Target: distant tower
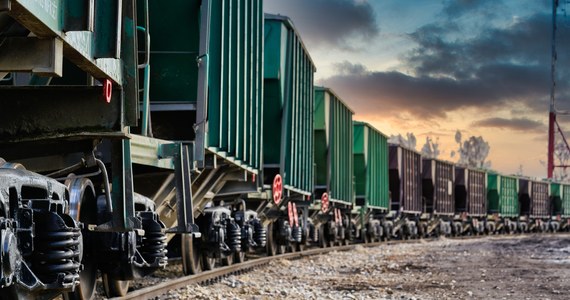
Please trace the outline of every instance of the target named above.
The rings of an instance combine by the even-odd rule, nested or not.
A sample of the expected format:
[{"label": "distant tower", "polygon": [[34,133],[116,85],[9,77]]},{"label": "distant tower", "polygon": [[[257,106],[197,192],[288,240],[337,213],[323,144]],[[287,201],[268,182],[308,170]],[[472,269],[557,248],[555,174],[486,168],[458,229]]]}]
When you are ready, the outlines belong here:
[{"label": "distant tower", "polygon": [[568,150],[570,151],[570,147],[567,140],[556,119],[557,115],[569,115],[570,111],[561,111],[556,109],[555,101],[556,97],[556,66],[557,60],[556,41],[557,21],[556,23],[557,9],[559,4],[559,0],[553,0],[552,11],[552,27],[551,52],[551,82],[552,80],[549,111],[549,120],[548,143],[548,151],[547,174],[549,179],[553,178],[554,169],[557,167],[566,168],[570,166],[566,165],[554,165],[555,139],[555,131],[559,132]]},{"label": "distant tower", "polygon": [[551,89],[549,111],[549,118],[548,141],[548,151],[547,174],[548,178],[553,179],[554,163],[555,134],[556,119],[555,102],[556,78],[556,62],[557,58],[556,47],[556,17],[558,4],[559,0],[553,0],[552,11],[552,28],[551,51],[551,83],[552,81]]}]

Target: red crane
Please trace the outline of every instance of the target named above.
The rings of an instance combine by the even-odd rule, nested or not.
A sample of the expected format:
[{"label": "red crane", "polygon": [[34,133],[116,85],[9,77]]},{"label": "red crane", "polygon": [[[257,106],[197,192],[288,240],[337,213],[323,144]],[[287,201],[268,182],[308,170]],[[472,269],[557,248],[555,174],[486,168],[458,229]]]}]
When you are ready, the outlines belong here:
[{"label": "red crane", "polygon": [[556,21],[557,9],[559,4],[559,0],[553,0],[552,13],[552,44],[551,52],[552,50],[551,69],[551,78],[552,82],[550,99],[549,114],[548,148],[548,153],[547,174],[549,179],[553,178],[554,169],[557,167],[566,168],[570,165],[554,165],[555,139],[555,134],[557,130],[560,134],[568,151],[570,151],[570,147],[564,134],[556,118],[558,114],[563,115],[568,115],[570,112],[566,111],[557,110],[555,105],[556,85],[556,64],[557,60],[556,41],[556,34],[557,26]]}]

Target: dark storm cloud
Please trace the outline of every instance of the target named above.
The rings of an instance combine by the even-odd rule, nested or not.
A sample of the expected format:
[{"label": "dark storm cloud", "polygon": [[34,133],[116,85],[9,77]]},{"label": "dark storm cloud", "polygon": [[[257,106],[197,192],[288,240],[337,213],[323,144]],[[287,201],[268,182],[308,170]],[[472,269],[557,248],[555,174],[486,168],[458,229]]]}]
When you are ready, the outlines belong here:
[{"label": "dark storm cloud", "polygon": [[264,3],[265,11],[271,13],[277,13],[288,16],[291,18],[307,44],[315,46],[334,46],[346,49],[352,49],[356,46],[350,42],[355,40],[365,41],[378,35],[379,30],[373,8],[367,1],[343,0],[266,0]]},{"label": "dark storm cloud", "polygon": [[323,80],[324,84],[332,87],[347,101],[352,104],[357,113],[362,113],[386,115],[395,115],[406,112],[424,119],[428,119],[445,117],[446,113],[463,108],[477,107],[481,110],[491,110],[513,101],[525,101],[527,96],[537,96],[544,94],[545,90],[536,87],[541,86],[548,87],[548,73],[536,66],[490,65],[481,68],[472,79],[458,80],[450,77],[412,76],[397,72],[368,72],[353,74],[351,70],[360,70],[361,65],[351,66],[344,61],[345,70],[334,76]]},{"label": "dark storm cloud", "polygon": [[[466,108],[475,108],[485,111],[500,108],[509,108],[514,104],[525,107],[525,111],[543,112],[547,110],[547,101],[550,89],[550,16],[546,14],[536,14],[507,25],[481,29],[478,33],[465,38],[458,36],[461,30],[445,24],[431,23],[410,34],[410,38],[418,45],[401,58],[404,66],[410,73],[361,71],[362,65],[345,62],[336,65],[339,74],[323,80],[323,83],[332,87],[350,103],[354,105],[357,113],[381,114],[385,116],[406,113],[425,119],[445,117],[447,113]],[[570,78],[567,68],[560,67],[559,94],[568,95],[568,87],[564,87],[565,78]],[[560,54],[559,65],[564,66],[570,65],[570,55]],[[559,49],[570,49],[570,38],[559,40]]]},{"label": "dark storm cloud", "polygon": [[[463,40],[446,38],[445,32],[453,29],[444,24],[432,24],[421,27],[409,36],[418,46],[405,57],[408,63],[419,75],[437,75],[446,74],[460,79],[473,76],[481,66],[498,63],[518,65],[541,65],[548,69],[550,60],[551,16],[547,14],[536,14],[504,28],[485,28],[475,37]],[[568,49],[570,39],[558,39],[559,48]],[[567,28],[560,28],[560,36],[569,33]]]},{"label": "dark storm cloud", "polygon": [[488,118],[473,122],[472,126],[504,129],[514,130],[519,131],[523,131],[542,132],[546,131],[546,126],[541,122],[533,120],[526,118],[517,118],[509,119],[496,117],[494,118]]}]

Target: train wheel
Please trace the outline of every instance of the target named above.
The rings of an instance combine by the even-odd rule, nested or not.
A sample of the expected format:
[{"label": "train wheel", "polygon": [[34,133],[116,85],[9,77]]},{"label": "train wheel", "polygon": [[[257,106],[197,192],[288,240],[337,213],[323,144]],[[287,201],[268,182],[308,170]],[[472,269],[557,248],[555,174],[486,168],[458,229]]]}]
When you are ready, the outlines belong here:
[{"label": "train wheel", "polygon": [[[97,224],[97,203],[92,182],[88,179],[82,178],[67,181],[66,184],[70,192],[70,215],[77,221],[86,225],[93,224]],[[82,232],[83,240],[82,253],[82,262],[83,268],[80,273],[80,285],[72,292],[64,293],[63,296],[65,300],[76,300],[91,299],[95,291],[97,276],[97,265],[95,256],[95,252],[96,247],[91,239],[91,235],[86,226]]]},{"label": "train wheel", "polygon": [[268,225],[267,234],[267,247],[266,245],[267,250],[267,254],[270,256],[275,256],[277,253],[277,249],[278,245],[277,244],[276,237],[274,236],[273,223],[272,223]]},{"label": "train wheel", "polygon": [[226,256],[227,257],[222,258],[222,264],[225,266],[230,266],[234,264],[234,257],[235,253],[232,253]]},{"label": "train wheel", "polygon": [[194,240],[193,234],[183,234],[181,237],[181,246],[182,254],[183,270],[185,275],[191,275],[200,273],[202,270],[201,262],[201,258],[199,248],[197,244],[197,240]]},{"label": "train wheel", "polygon": [[304,242],[300,243],[298,243],[297,248],[298,251],[303,252],[306,248],[306,246]]},{"label": "train wheel", "polygon": [[245,251],[242,251],[235,253],[234,262],[237,263],[243,263],[246,259],[246,253]]},{"label": "train wheel", "polygon": [[441,227],[439,224],[434,230],[433,235],[434,237],[439,238],[441,234]]},{"label": "train wheel", "polygon": [[362,230],[361,233],[363,243],[366,244],[374,241],[374,239],[369,236],[366,230]]},{"label": "train wheel", "polygon": [[127,294],[129,286],[129,281],[117,280],[106,274],[103,274],[102,279],[105,292],[106,296],[110,298],[113,297],[123,297]]},{"label": "train wheel", "polygon": [[203,253],[202,256],[202,265],[204,270],[213,270],[215,267],[216,262],[216,258],[210,257],[205,253]]},{"label": "train wheel", "polygon": [[289,246],[279,245],[277,249],[277,253],[279,254],[283,254],[287,253],[287,248],[288,250]]},{"label": "train wheel", "polygon": [[298,243],[290,243],[290,245],[291,246],[287,247],[290,251],[292,253],[298,252],[297,251]]},{"label": "train wheel", "polygon": [[319,245],[321,248],[325,248],[328,247],[328,243],[329,243],[328,239],[325,233],[326,227],[324,224],[320,226],[319,233]]},{"label": "train wheel", "polygon": [[380,240],[383,241],[389,241],[391,238],[393,233],[392,231],[392,227],[389,225],[385,224],[384,226],[383,224],[384,229],[384,233]]},{"label": "train wheel", "polygon": [[277,240],[277,226],[275,226],[275,223],[272,223],[267,226],[267,255],[272,256],[285,253],[283,246],[279,245],[279,243]]}]

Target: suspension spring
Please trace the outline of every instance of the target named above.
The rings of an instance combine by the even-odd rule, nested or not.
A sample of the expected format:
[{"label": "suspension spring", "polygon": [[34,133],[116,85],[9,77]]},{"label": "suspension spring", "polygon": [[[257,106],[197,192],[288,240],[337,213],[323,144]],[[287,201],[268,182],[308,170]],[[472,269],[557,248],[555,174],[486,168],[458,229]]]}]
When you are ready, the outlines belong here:
[{"label": "suspension spring", "polygon": [[[80,257],[80,242],[81,232],[68,215],[62,215],[69,218],[68,222],[65,222],[61,216],[51,212],[43,212],[34,214],[36,226],[35,248],[32,259],[33,263],[33,269],[41,281],[45,283],[52,283],[62,277],[64,282],[72,282],[79,279]],[[66,224],[73,225],[68,227]]]},{"label": "suspension spring", "polygon": [[299,243],[302,241],[303,234],[302,229],[302,227],[298,226],[296,226],[292,228],[292,233],[293,241]]},{"label": "suspension spring", "polygon": [[154,263],[157,259],[166,262],[166,256],[167,252],[166,247],[166,240],[167,238],[165,234],[161,232],[148,232],[148,230],[142,240],[141,254],[146,261],[150,263]]},{"label": "suspension spring", "polygon": [[315,225],[311,223],[309,223],[309,236],[311,241],[318,241],[319,237],[319,233]]},{"label": "suspension spring", "polygon": [[144,259],[149,263],[154,263],[158,261],[159,264],[166,264],[167,260],[167,252],[166,248],[167,244],[166,242],[167,238],[165,234],[162,232],[162,228],[161,224],[154,219],[154,213],[145,212],[140,215],[144,215],[142,219],[143,221],[142,223],[145,234],[142,239],[142,243],[139,250]]},{"label": "suspension spring", "polygon": [[253,223],[254,231],[254,240],[258,247],[265,247],[267,242],[267,231],[265,227],[263,226],[259,220],[255,220]]},{"label": "suspension spring", "polygon": [[242,248],[241,243],[242,236],[241,233],[241,228],[235,222],[231,221],[227,223],[226,227],[228,239],[228,245],[232,251],[237,252],[241,251]]}]

